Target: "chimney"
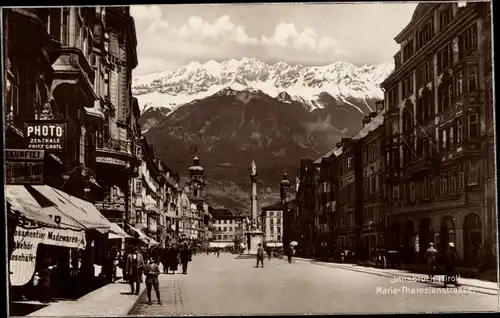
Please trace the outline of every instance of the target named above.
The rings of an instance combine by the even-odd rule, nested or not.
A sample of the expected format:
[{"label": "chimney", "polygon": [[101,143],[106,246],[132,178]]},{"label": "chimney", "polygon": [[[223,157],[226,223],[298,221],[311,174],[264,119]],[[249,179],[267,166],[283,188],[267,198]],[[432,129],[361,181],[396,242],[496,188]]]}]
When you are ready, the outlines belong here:
[{"label": "chimney", "polygon": [[382,100],[378,100],[380,101],[376,101],[375,104],[377,113],[379,113],[383,111],[384,109],[384,101]]},{"label": "chimney", "polygon": [[351,140],[351,138],[342,138],[341,141],[342,145],[343,145]]}]

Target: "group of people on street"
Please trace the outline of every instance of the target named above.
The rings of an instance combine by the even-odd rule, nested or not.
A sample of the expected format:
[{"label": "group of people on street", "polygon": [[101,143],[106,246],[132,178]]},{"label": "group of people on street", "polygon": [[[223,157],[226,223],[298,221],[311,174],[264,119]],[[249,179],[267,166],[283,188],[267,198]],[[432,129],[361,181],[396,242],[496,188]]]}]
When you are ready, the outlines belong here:
[{"label": "group of people on street", "polygon": [[[258,244],[257,255],[257,261],[256,268],[258,268],[260,263],[262,269],[264,266],[264,260],[266,253],[261,243]],[[288,263],[292,263],[292,256],[294,255],[294,251],[293,246],[286,247],[284,253],[287,255]],[[273,253],[271,249],[267,249],[267,254],[269,262],[270,261],[273,255]]]},{"label": "group of people on street", "polygon": [[165,248],[157,249],[146,251],[144,256],[139,247],[134,248],[126,257],[124,279],[129,282],[132,294],[140,295],[140,288],[144,274],[147,291],[148,303],[152,305],[151,293],[154,288],[159,305],[162,305],[159,288],[160,262],[162,263],[164,274],[168,274],[169,268],[174,275],[178,267],[179,261],[182,265],[183,274],[187,274],[188,263],[192,260],[192,253],[188,244],[184,243],[180,245],[169,245]]},{"label": "group of people on street", "polygon": [[[458,265],[459,257],[458,252],[453,242],[449,242],[448,247],[442,260],[445,267],[444,288],[451,284],[455,285],[457,287],[459,286],[457,273],[456,269]],[[425,255],[429,280],[433,281],[434,279],[436,268],[438,261],[438,251],[434,248],[434,244],[430,243]]]}]

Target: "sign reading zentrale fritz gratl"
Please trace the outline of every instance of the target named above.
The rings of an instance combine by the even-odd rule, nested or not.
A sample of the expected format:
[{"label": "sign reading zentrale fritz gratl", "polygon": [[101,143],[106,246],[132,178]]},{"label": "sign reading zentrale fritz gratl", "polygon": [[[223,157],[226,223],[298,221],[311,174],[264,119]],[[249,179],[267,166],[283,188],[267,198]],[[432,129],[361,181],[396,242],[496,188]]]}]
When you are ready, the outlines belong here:
[{"label": "sign reading zentrale fritz gratl", "polygon": [[25,135],[28,143],[27,148],[30,149],[40,149],[57,152],[65,150],[64,149],[66,134],[66,123],[63,121],[27,121],[25,124]]},{"label": "sign reading zentrale fritz gratl", "polygon": [[4,152],[5,164],[6,184],[43,184],[43,168],[44,150],[18,149],[5,149]]}]

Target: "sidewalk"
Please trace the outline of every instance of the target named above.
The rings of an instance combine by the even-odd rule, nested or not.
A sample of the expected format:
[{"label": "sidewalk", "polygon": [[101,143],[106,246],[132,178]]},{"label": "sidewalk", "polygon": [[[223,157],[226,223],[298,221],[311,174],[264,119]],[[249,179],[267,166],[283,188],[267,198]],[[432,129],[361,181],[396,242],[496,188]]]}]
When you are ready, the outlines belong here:
[{"label": "sidewalk", "polygon": [[[27,316],[36,317],[61,316],[71,317],[80,316],[126,316],[139,298],[141,296],[130,294],[130,286],[121,279],[114,283],[108,284],[76,300],[65,300],[54,303],[30,314]],[[145,285],[141,283],[143,291],[145,290]]]},{"label": "sidewalk", "polygon": [[[397,278],[401,278],[409,280],[417,280],[420,282],[434,286],[443,286],[442,277],[440,275],[436,275],[436,282],[427,281],[427,274],[422,274],[414,273],[405,270],[391,269],[384,269],[362,266],[354,264],[344,264],[327,262],[304,258],[294,257],[295,260],[312,263],[318,265],[344,269],[369,274],[387,277],[392,279]],[[499,288],[497,283],[479,280],[480,279],[464,278],[460,277],[459,283],[463,286],[468,288],[476,292],[493,295],[498,295]]]}]

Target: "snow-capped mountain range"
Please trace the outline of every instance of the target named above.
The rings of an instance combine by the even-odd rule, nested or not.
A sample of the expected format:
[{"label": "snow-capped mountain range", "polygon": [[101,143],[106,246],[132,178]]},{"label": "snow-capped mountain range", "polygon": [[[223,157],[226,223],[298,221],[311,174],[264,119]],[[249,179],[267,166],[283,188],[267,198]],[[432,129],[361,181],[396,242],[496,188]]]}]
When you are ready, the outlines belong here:
[{"label": "snow-capped mountain range", "polygon": [[379,85],[394,69],[393,64],[386,64],[366,65],[359,67],[349,63],[340,61],[324,66],[317,66],[291,65],[281,62],[271,65],[254,58],[243,58],[239,61],[234,59],[220,63],[211,60],[203,64],[195,61],[181,67],[174,71],[165,71],[134,77],[132,86],[133,94],[137,98],[142,111],[150,108],[165,107],[173,111],[180,106],[217,94],[234,91],[260,91],[285,103],[295,101],[299,102],[307,106],[311,110],[324,107],[321,95],[328,94],[362,111],[359,107],[350,102],[345,98],[362,100],[381,98],[383,94]]}]

